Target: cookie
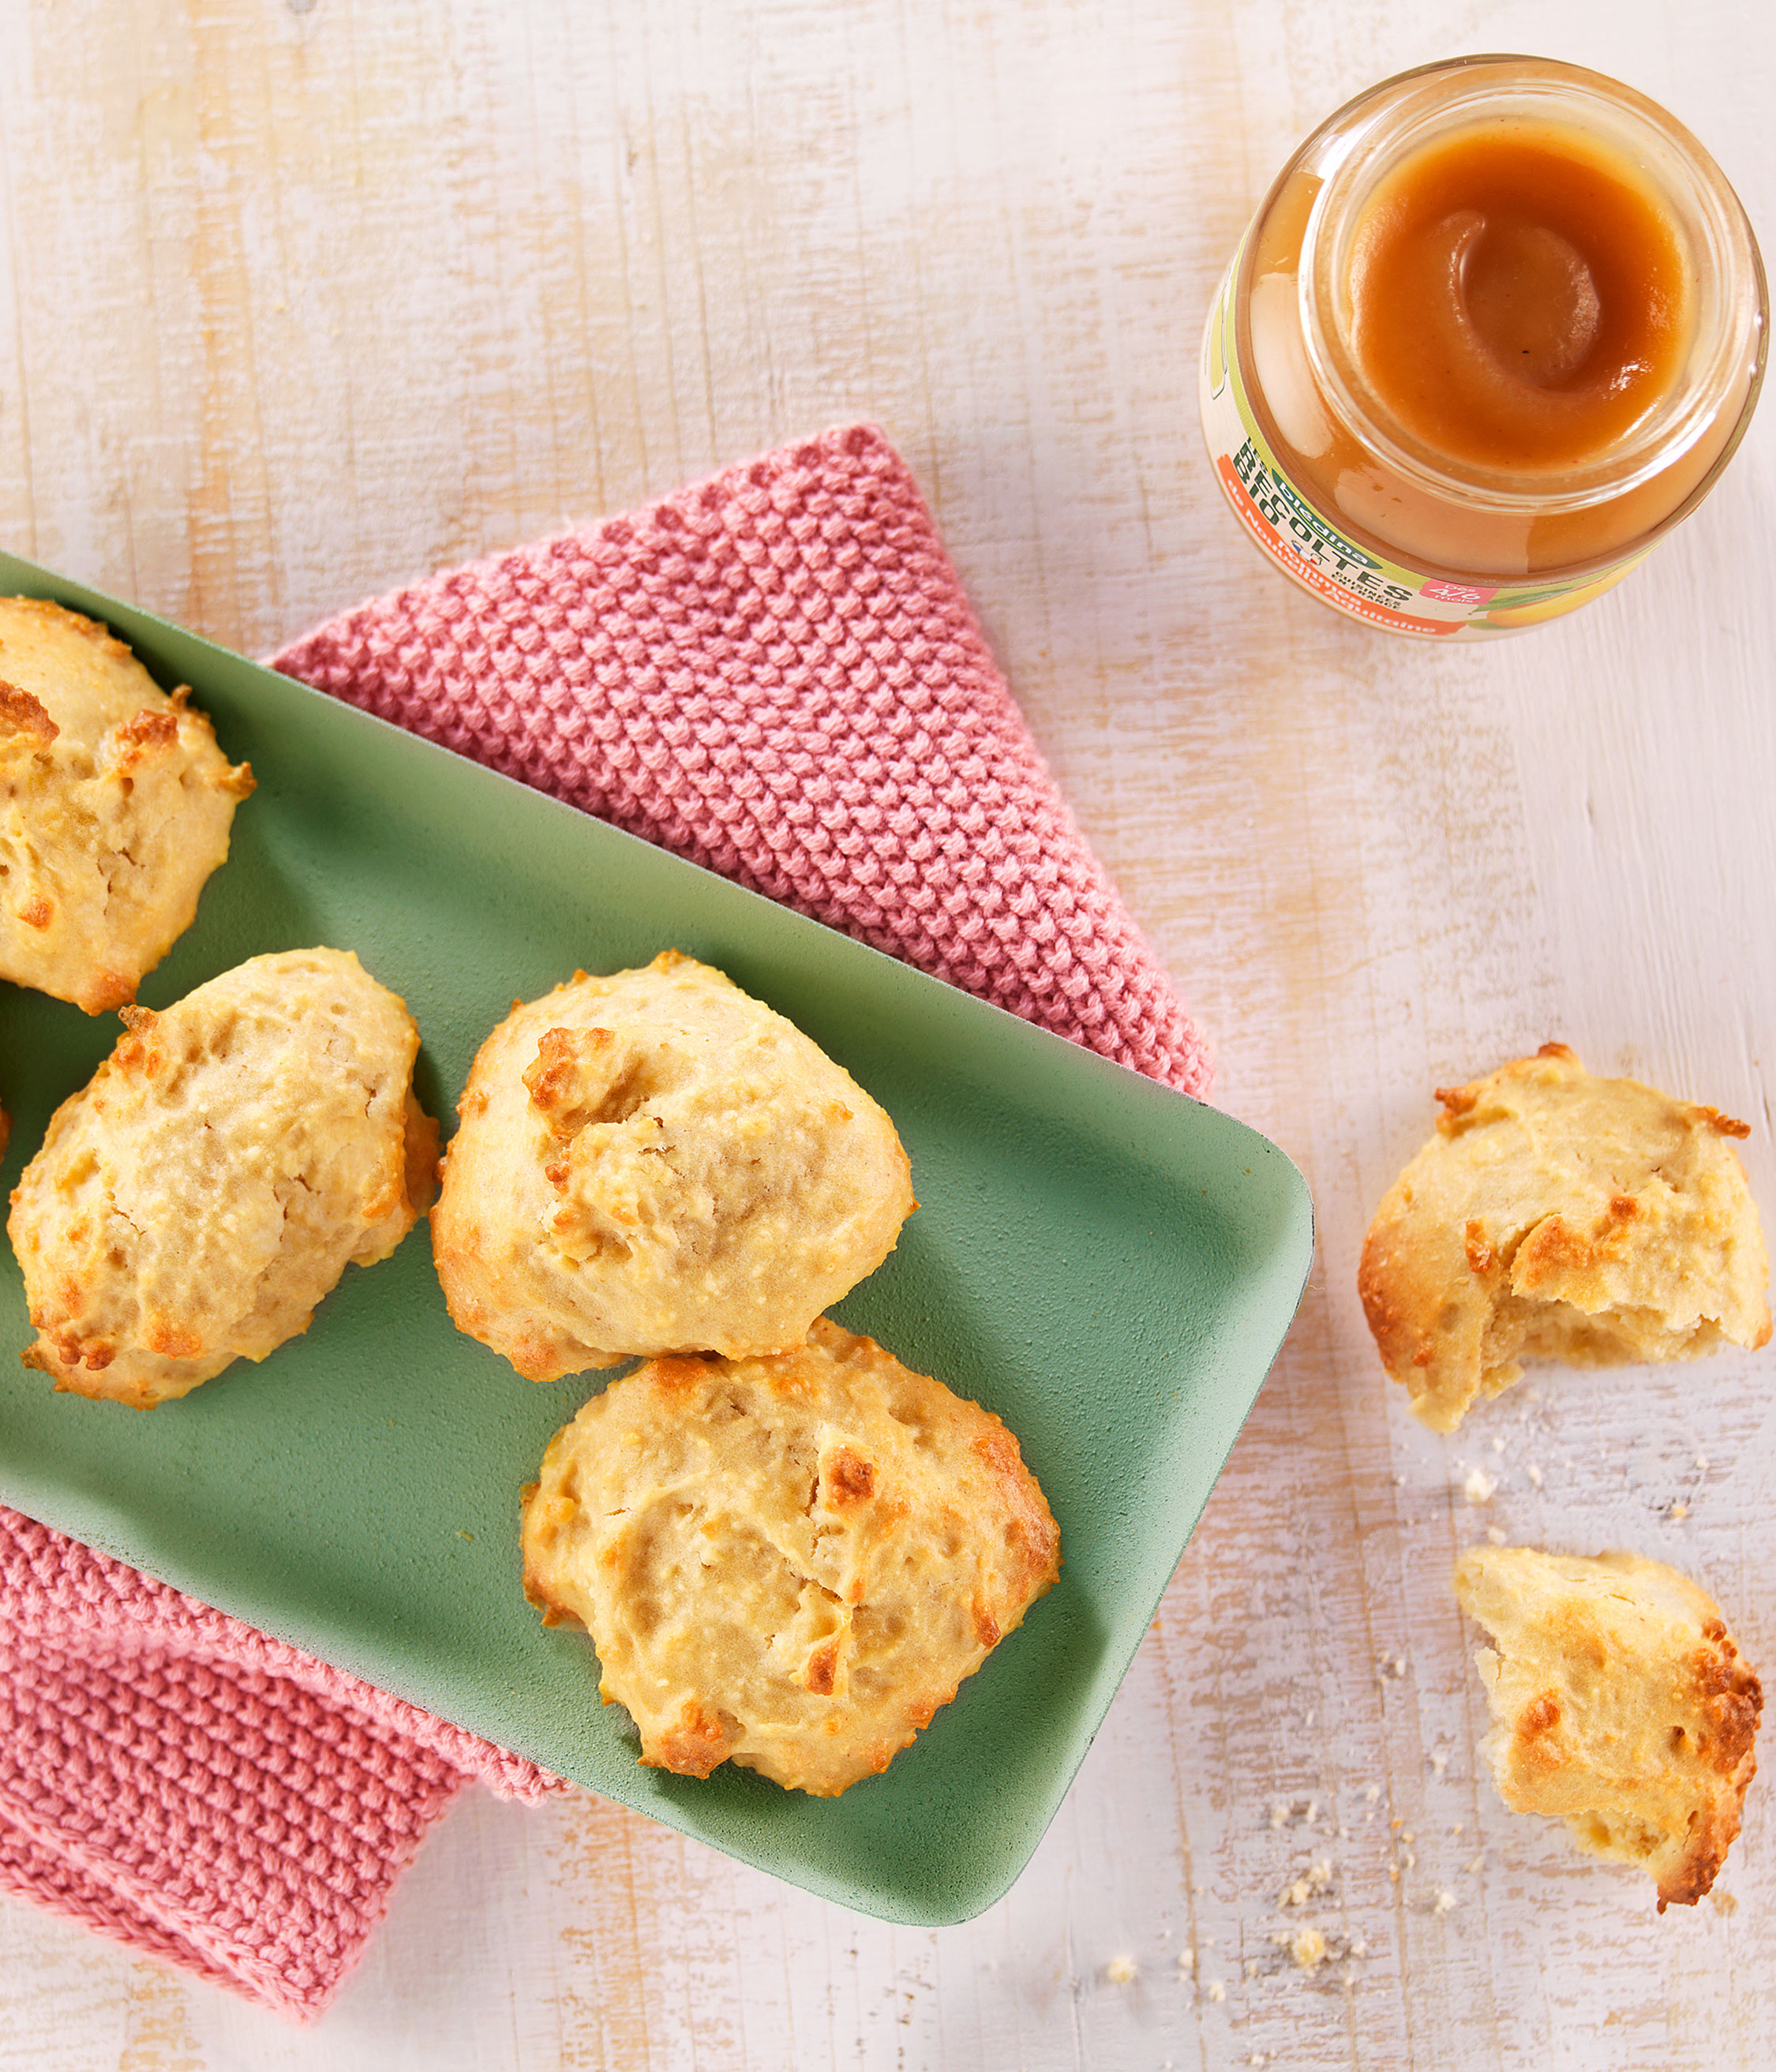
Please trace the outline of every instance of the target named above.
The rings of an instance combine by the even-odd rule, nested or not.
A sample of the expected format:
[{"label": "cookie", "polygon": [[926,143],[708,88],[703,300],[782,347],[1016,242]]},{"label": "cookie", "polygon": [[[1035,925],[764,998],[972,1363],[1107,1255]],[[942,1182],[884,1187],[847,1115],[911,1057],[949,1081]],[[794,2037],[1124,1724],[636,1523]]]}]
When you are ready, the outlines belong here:
[{"label": "cookie", "polygon": [[434,1257],[455,1322],[536,1381],[609,1365],[627,1355],[709,1350],[734,1356],[800,1345],[815,1318],[881,1264],[915,1204],[906,1157],[888,1116],[794,1026],[706,965],[668,951],[644,968],[574,980],[509,1015],[483,1043],[470,1072],[433,1222]]},{"label": "cookie", "polygon": [[35,1342],[22,1356],[62,1389],[146,1408],[187,1392],[239,1358],[258,1361],[308,1326],[314,1309],[349,1264],[371,1264],[391,1253],[426,1204],[435,1174],[437,1131],[410,1094],[418,1034],[401,1000],[369,976],[352,953],[320,948],[258,956],[208,982],[164,1012],[125,1009],[128,1031],[86,1087],[62,1104],[14,1193],[8,1230],[21,1264]]},{"label": "cookie", "polygon": [[996,1416],[822,1318],[798,1349],[767,1357],[660,1359],[610,1385],[549,1444],[538,1484],[525,1492],[522,1537],[525,1591],[549,1622],[585,1626],[599,1656],[603,1699],[625,1705],[640,1732],[643,1763],[701,1778],[727,1760],[812,1795],[831,1796],[886,1767],[1054,1581],[1060,1564],[1057,1527],[1013,1437]]},{"label": "cookie", "polygon": [[1474,1548],[1454,1571],[1462,1607],[1486,1630],[1494,1644],[1475,1655],[1495,1725],[1482,1745],[1506,1804],[1517,1811],[1560,1817],[1584,1851],[1643,1867],[1657,1882],[1659,1906],[1694,1904],[1708,1892],[1738,1832],[1744,1797],[1756,1770],[1754,1745],[1762,1704],[1760,1681],[1739,1654],[1716,1605],[1696,1584],[1665,1564],[1622,1552],[1590,1557],[1554,1556],[1523,1548]]},{"label": "cookie", "polygon": [[133,1001],[138,984],[193,920],[202,887],[227,855],[234,808],[254,787],[249,768],[228,764],[204,715],[189,706],[184,689],[168,696],[105,627],[43,600],[0,598],[0,976],[97,1013]]},{"label": "cookie", "polygon": [[1453,1431],[1473,1402],[1494,1396],[1521,1377],[1524,1357],[1586,1367],[1700,1356],[1729,1342],[1758,1348],[1770,1338],[1767,1252],[1742,1166],[1729,1140],[1748,1134],[1747,1125],[1628,1079],[1593,1077],[1565,1046],[1552,1043],[1468,1086],[1440,1089],[1437,1133],[1404,1169],[1379,1207],[1363,1248],[1358,1289],[1387,1372],[1408,1388],[1414,1412],[1434,1430]]}]

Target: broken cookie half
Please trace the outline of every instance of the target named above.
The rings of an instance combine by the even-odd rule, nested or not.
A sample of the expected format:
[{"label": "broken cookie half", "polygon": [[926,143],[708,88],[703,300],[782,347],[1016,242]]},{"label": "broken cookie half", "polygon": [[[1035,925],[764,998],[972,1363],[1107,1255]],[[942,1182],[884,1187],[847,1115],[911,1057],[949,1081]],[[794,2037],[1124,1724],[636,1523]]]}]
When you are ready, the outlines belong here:
[{"label": "broken cookie half", "polygon": [[1743,1167],[1731,1141],[1748,1130],[1711,1107],[1680,1101],[1632,1080],[1593,1076],[1564,1045],[1552,1044],[1469,1085],[1441,1089],[1437,1133],[1406,1166],[1382,1202],[1363,1244],[1359,1292],[1387,1371],[1409,1389],[1413,1411],[1434,1430],[1453,1430],[1474,1401],[1494,1396],[1520,1378],[1525,1358],[1589,1366],[1694,1357],[1730,1343],[1760,1347],[1771,1337],[1767,1252]]},{"label": "broken cookie half", "polygon": [[1482,1746],[1507,1807],[1564,1819],[1581,1850],[1643,1867],[1657,1883],[1660,1906],[1695,1904],[1708,1893],[1740,1829],[1743,1799],[1756,1770],[1754,1745],[1763,1701],[1758,1678],[1741,1656],[1716,1604],[1694,1582],[1665,1564],[1624,1552],[1585,1558],[1509,1547],[1472,1548],[1456,1566],[1453,1586],[1464,1610],[1485,1628],[1493,1644],[1475,1654],[1494,1725]]}]

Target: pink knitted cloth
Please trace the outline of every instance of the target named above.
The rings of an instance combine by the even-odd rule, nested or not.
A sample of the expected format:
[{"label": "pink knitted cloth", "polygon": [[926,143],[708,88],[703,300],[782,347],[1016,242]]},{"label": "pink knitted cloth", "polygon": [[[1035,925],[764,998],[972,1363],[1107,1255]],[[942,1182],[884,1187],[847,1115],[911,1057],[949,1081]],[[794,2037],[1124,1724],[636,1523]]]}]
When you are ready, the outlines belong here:
[{"label": "pink knitted cloth", "polygon": [[878,430],[855,425],[734,467],[644,510],[428,580],[324,623],[272,658],[275,667],[725,874],[1182,1091],[1206,1095],[1211,1072],[1204,1043],[1079,831],[1006,688],[910,471]]},{"label": "pink knitted cloth", "polygon": [[[737,879],[1166,1083],[1202,1096],[1211,1073],[1204,1044],[1078,831],[997,670],[909,471],[878,430],[853,426],[732,469],[639,512],[430,579],[330,620],[273,657],[273,666]],[[532,1799],[553,1782],[528,1764],[0,1507],[0,1885],[302,2019],[320,2012],[351,1967],[426,1830],[469,1780]]]},{"label": "pink knitted cloth", "polygon": [[302,2020],[319,2014],[356,1959],[426,1830],[467,1782],[478,1778],[504,1795],[535,1800],[554,1782],[532,1766],[0,1506],[0,1886]]}]

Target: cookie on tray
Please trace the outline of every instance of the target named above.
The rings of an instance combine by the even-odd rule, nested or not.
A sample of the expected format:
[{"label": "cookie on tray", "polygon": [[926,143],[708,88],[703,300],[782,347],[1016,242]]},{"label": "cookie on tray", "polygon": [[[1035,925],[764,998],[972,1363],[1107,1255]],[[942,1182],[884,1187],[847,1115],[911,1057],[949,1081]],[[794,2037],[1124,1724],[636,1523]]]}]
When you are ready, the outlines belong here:
[{"label": "cookie on tray", "polygon": [[461,1125],[448,1149],[433,1227],[434,1254],[452,1317],[460,1328],[539,1382],[640,1355],[707,1350],[734,1356],[800,1345],[816,1317],[881,1264],[914,1206],[906,1158],[889,1117],[855,1082],[794,1026],[709,967],[670,950],[643,968],[574,979],[529,1005],[517,1004],[479,1049],[459,1104]]},{"label": "cookie on tray", "polygon": [[879,1346],[822,1319],[796,1350],[767,1357],[660,1359],[611,1384],[552,1441],[524,1507],[524,1586],[549,1623],[585,1626],[599,1656],[603,1698],[624,1704],[639,1728],[643,1763],[701,1778],[726,1760],[812,1795],[831,1796],[886,1767],[1056,1579],[1060,1558],[1055,1522],[1015,1439],[997,1417],[902,1364]]},{"label": "cookie on tray", "polygon": [[410,1092],[418,1034],[401,1000],[371,978],[352,953],[318,948],[259,956],[211,980],[166,1010],[123,1009],[129,1030],[86,1087],[63,1103],[13,1194],[8,1230],[20,1261],[35,1342],[22,1357],[65,1390],[147,1408],[187,1392],[239,1358],[258,1361],[306,1327],[348,1264],[372,1264],[391,1254],[428,1202],[436,1174],[437,1130]]},{"label": "cookie on tray", "polygon": [[249,768],[228,763],[206,717],[188,705],[186,690],[163,693],[128,648],[103,626],[44,600],[0,598],[0,976],[98,1012],[132,1002],[138,984],[193,920],[202,887],[227,855],[234,808],[254,787]]},{"label": "cookie on tray", "polygon": [[1494,1725],[1482,1745],[1505,1803],[1516,1811],[1560,1817],[1584,1851],[1643,1867],[1657,1882],[1661,1913],[1668,1904],[1693,1905],[1708,1892],[1740,1828],[1742,1802],[1756,1770],[1754,1745],[1762,1704],[1760,1681],[1741,1656],[1715,1603],[1693,1581],[1663,1564],[1622,1552],[1592,1557],[1551,1555],[1526,1548],[1472,1548],[1454,1571],[1462,1607],[1487,1631],[1493,1645],[1475,1655]]},{"label": "cookie on tray", "polygon": [[1767,1252],[1743,1167],[1730,1140],[1747,1135],[1747,1125],[1630,1080],[1593,1076],[1564,1045],[1552,1044],[1467,1086],[1439,1089],[1437,1133],[1406,1166],[1379,1207],[1363,1248],[1358,1289],[1387,1372],[1409,1389],[1413,1411],[1434,1430],[1452,1431],[1474,1402],[1494,1396],[1521,1377],[1525,1357],[1588,1367],[1700,1356],[1729,1342],[1758,1348],[1770,1338]]}]

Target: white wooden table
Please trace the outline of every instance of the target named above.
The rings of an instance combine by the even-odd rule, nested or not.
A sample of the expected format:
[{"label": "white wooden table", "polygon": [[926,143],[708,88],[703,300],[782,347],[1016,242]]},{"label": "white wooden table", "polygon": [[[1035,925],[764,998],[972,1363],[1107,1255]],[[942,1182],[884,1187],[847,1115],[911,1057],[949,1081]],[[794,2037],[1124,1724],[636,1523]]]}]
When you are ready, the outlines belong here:
[{"label": "white wooden table", "polygon": [[[1195,347],[1211,290],[1253,204],[1294,142],[1350,92],[1396,69],[1465,48],[1531,49],[1594,64],[1653,92],[1709,142],[1766,234],[1776,230],[1776,14],[1729,0],[1515,0],[1486,9],[1396,0],[1339,10],[1294,0],[14,0],[0,10],[0,540],[252,652],[399,578],[610,510],[796,434],[859,414],[882,422],[918,472],[1004,665],[1083,823],[1219,1046],[1220,1103],[1284,1145],[1313,1185],[1321,1252],[1298,1321],[1097,1744],[1034,1864],[1006,1901],[968,1926],[913,1932],[859,1919],[590,1799],[537,1811],[468,1799],[426,1847],[359,1975],[306,2033],[16,1905],[0,1906],[0,2064],[70,2072],[876,2067],[1519,2066],[1763,2072],[1776,2058],[1776,1819],[1759,1785],[1714,1903],[1656,1918],[1651,1885],[1504,1811],[1474,1758],[1485,1710],[1448,1583],[1453,1555],[1476,1537],[1655,1554],[1704,1580],[1776,1692],[1776,1355],[1531,1381],[1445,1441],[1416,1426],[1369,1347],[1353,1283],[1367,1214],[1432,1120],[1431,1090],[1560,1036],[1585,1057],[1745,1116],[1753,1187],[1775,1221],[1776,404],[1706,508],[1620,591],[1570,621],[1482,649],[1400,643],[1339,621],[1263,569],[1219,504],[1196,434]],[[1308,1924],[1331,1954],[1304,1970],[1284,1942]]]}]

